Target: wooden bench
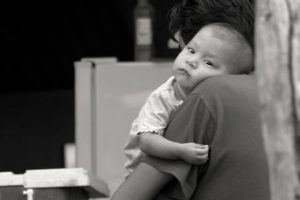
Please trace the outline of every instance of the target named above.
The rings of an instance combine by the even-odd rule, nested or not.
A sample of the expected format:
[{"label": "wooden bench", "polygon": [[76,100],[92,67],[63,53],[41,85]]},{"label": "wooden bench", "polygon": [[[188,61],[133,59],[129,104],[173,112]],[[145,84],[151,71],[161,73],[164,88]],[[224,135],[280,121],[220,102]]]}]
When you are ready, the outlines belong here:
[{"label": "wooden bench", "polygon": [[76,168],[68,169],[65,168],[61,169],[50,169],[32,170],[28,170],[23,174],[14,174],[10,172],[0,173],[0,199],[3,200],[55,200],[87,200],[90,198],[97,198],[108,197],[110,193],[106,183],[94,176],[84,169],[80,168]]}]

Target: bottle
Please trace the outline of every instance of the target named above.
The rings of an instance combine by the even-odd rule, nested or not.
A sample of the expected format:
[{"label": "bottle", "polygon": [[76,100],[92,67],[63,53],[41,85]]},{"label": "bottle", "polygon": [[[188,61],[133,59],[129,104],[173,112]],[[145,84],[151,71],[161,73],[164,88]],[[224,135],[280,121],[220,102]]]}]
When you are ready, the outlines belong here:
[{"label": "bottle", "polygon": [[148,0],[138,0],[138,2],[134,10],[135,37],[134,52],[134,59],[137,61],[148,61],[152,59],[153,53],[153,7],[149,4]]}]

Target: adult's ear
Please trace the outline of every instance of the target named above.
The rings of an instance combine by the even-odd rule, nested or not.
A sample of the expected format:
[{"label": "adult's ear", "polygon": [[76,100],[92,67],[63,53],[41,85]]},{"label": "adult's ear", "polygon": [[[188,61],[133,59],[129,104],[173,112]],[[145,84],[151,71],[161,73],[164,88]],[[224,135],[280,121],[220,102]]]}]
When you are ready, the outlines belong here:
[{"label": "adult's ear", "polygon": [[179,30],[175,33],[174,37],[179,44],[181,50],[182,49],[186,46],[186,45],[181,34],[180,30]]}]

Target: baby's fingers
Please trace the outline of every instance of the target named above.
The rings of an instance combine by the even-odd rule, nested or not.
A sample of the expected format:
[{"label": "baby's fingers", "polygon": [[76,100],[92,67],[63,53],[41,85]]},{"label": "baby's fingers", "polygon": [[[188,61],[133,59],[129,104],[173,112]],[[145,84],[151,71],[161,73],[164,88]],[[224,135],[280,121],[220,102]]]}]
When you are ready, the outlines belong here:
[{"label": "baby's fingers", "polygon": [[209,149],[208,148],[204,149],[200,148],[196,148],[195,150],[197,155],[201,155],[199,156],[204,155],[208,155]]}]

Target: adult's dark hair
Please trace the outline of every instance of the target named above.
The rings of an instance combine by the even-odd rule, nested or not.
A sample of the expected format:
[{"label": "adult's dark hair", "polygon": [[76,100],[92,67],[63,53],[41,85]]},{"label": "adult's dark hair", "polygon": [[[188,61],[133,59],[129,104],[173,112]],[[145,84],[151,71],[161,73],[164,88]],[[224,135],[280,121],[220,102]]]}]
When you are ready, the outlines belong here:
[{"label": "adult's dark hair", "polygon": [[172,8],[169,13],[169,28],[171,33],[173,37],[177,31],[179,31],[186,45],[202,27],[208,24],[215,23],[224,23],[230,25],[234,29],[238,31],[244,37],[253,50],[254,44],[254,7],[255,0],[183,0]]}]

